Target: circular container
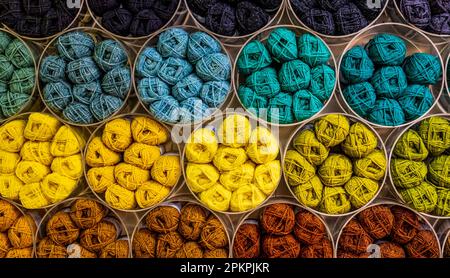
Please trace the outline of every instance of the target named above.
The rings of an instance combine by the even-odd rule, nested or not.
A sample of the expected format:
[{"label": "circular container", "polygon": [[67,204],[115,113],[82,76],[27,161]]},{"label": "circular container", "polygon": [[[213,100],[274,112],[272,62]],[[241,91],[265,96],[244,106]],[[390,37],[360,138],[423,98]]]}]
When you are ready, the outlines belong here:
[{"label": "circular container", "polygon": [[[376,35],[382,33],[391,33],[401,38],[405,42],[407,49],[406,56],[419,52],[431,54],[436,56],[440,59],[442,67],[443,68],[442,58],[439,51],[431,40],[419,30],[403,24],[389,22],[375,25],[361,32],[350,41],[342,53],[345,53],[355,46],[360,45],[365,45]],[[340,93],[336,94],[339,106],[346,112],[356,116],[364,122],[377,128],[390,129],[404,127],[413,122],[418,121],[427,115],[435,106],[441,96],[442,91],[444,87],[444,80],[442,80],[435,85],[430,86],[430,89],[434,97],[434,101],[429,110],[420,117],[416,119],[397,126],[386,126],[373,123],[357,114],[348,103],[342,93],[344,88],[343,84],[340,81],[341,73],[340,69],[342,64],[342,59],[344,55],[340,57],[338,68],[339,72],[339,79],[338,84]]]},{"label": "circular container", "polygon": [[40,74],[39,74],[42,63],[45,58],[50,55],[54,55],[57,51],[55,44],[58,38],[59,37],[68,33],[78,31],[83,32],[89,35],[93,38],[95,43],[97,43],[107,39],[111,39],[119,43],[126,52],[128,56],[127,65],[130,69],[130,75],[132,76],[131,70],[132,64],[128,50],[129,49],[118,40],[101,30],[96,28],[86,27],[77,27],[79,28],[74,28],[61,33],[56,37],[50,41],[42,52],[38,65],[37,70],[37,83],[40,97],[44,103],[47,110],[48,110],[56,117],[61,121],[68,124],[73,126],[88,127],[94,127],[104,123],[116,115],[120,114],[127,107],[127,103],[132,91],[132,87],[130,83],[130,88],[123,100],[122,106],[110,116],[108,118],[89,124],[79,124],[73,123],[63,118],[60,112],[55,111],[51,108],[50,108],[45,100],[43,91],[44,89],[43,83],[40,79]]},{"label": "circular container", "polygon": [[441,220],[436,223],[434,227],[439,237],[441,246],[442,254],[442,258],[450,258],[450,221],[446,220]]},{"label": "circular container", "polygon": [[450,111],[449,106],[450,108],[450,83],[449,85],[450,70],[449,65],[450,67],[450,53],[447,57],[445,65],[444,77],[445,83],[445,92],[442,93],[441,100],[439,104],[440,108],[440,110],[444,113],[449,113]]}]

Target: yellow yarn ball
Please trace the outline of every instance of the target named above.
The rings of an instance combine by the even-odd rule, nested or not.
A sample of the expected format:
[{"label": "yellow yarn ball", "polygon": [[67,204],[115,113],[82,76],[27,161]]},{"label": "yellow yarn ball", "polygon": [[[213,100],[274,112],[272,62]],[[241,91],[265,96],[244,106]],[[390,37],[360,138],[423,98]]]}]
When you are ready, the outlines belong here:
[{"label": "yellow yarn ball", "polygon": [[57,173],[51,173],[45,177],[41,184],[42,191],[46,198],[52,203],[59,202],[69,197],[77,187],[78,183],[77,181],[66,177],[61,175]]},{"label": "yellow yarn ball", "polygon": [[148,170],[144,170],[140,168],[130,164],[125,163],[121,163],[115,166],[114,175],[118,184],[125,188],[129,190],[134,191],[138,188],[145,182],[150,180],[150,173]]},{"label": "yellow yarn ball", "polygon": [[324,185],[332,187],[335,186],[341,186],[348,182],[352,176],[353,172],[352,167],[352,163],[349,158],[343,155],[339,154],[331,154],[324,162],[320,167],[318,171],[318,174]]},{"label": "yellow yarn ball", "polygon": [[187,184],[194,193],[199,193],[204,191],[216,184],[219,179],[219,173],[217,169],[213,166],[209,164],[202,164],[188,163],[186,169]]},{"label": "yellow yarn ball", "polygon": [[33,183],[31,184],[27,184],[21,187],[19,194],[19,198],[22,205],[27,209],[37,209],[50,205],[50,201],[45,197],[43,190],[40,183]]},{"label": "yellow yarn ball", "polygon": [[347,193],[344,188],[340,187],[331,187],[325,186],[323,193],[323,197],[322,202],[320,206],[320,210],[326,213],[334,215],[339,214],[343,214],[349,212],[351,209],[351,204],[348,198]]},{"label": "yellow yarn ball", "polygon": [[0,195],[3,197],[7,199],[14,200],[19,200],[19,195],[20,189],[24,186],[23,182],[14,175],[0,175]]},{"label": "yellow yarn ball", "polygon": [[94,137],[91,141],[87,147],[85,160],[87,164],[91,167],[95,167],[112,166],[118,164],[121,160],[121,155],[107,148],[103,143],[100,137]]},{"label": "yellow yarn ball", "polygon": [[166,143],[169,139],[170,134],[165,127],[156,121],[150,118],[146,117],[138,116],[140,117],[136,117],[132,120],[131,127],[132,135],[135,141],[139,143],[142,143],[155,146],[160,145]]},{"label": "yellow yarn ball", "polygon": [[167,187],[172,187],[176,185],[181,175],[180,157],[173,155],[165,155],[159,157],[155,162],[151,170],[151,177],[156,181]]},{"label": "yellow yarn ball", "polygon": [[354,208],[361,208],[372,200],[375,196],[378,191],[379,187],[378,183],[370,179],[366,178],[356,177],[352,177],[345,185],[345,190],[349,195],[349,199]]},{"label": "yellow yarn ball", "polygon": [[237,148],[222,146],[220,146],[216,154],[213,159],[213,163],[219,171],[223,172],[224,171],[229,171],[234,169],[244,164],[247,160],[247,154],[243,148]]},{"label": "yellow yarn ball", "polygon": [[333,147],[338,145],[343,142],[349,133],[350,128],[350,124],[349,120],[345,116],[338,114],[330,114],[320,118],[320,119],[315,122],[314,127],[317,138],[325,147]]},{"label": "yellow yarn ball", "polygon": [[270,131],[270,130],[264,127],[258,127],[252,131],[247,148],[246,149],[247,154],[252,161],[258,164],[262,164],[267,163],[276,159],[278,155],[279,151],[279,144],[277,140]]},{"label": "yellow yarn ball", "polygon": [[233,192],[231,197],[230,206],[231,211],[236,212],[240,212],[249,210],[255,208],[265,201],[267,196],[256,186],[252,184],[248,184],[239,188]]},{"label": "yellow yarn ball", "polygon": [[83,165],[82,158],[80,154],[70,156],[66,157],[56,157],[53,161],[51,165],[51,169],[52,171],[60,174],[69,178],[77,180],[78,179],[82,177],[83,173]]},{"label": "yellow yarn ball", "polygon": [[295,196],[299,199],[302,204],[309,207],[314,208],[318,207],[322,200],[324,187],[319,177],[317,176],[312,177],[307,183],[301,184],[293,188],[293,192]]},{"label": "yellow yarn ball", "polygon": [[22,161],[17,164],[17,167],[15,173],[18,178],[23,182],[26,184],[31,183],[37,183],[44,179],[47,175],[51,173],[51,172],[50,168],[44,165],[37,162],[29,161]]},{"label": "yellow yarn ball", "polygon": [[439,187],[445,187],[449,188],[450,186],[450,156],[446,155],[442,155],[437,157],[436,157],[430,162],[428,166],[429,172],[429,180],[435,185]]},{"label": "yellow yarn ball", "polygon": [[50,149],[53,156],[70,156],[81,152],[85,145],[85,140],[77,131],[70,127],[66,126],[61,126],[56,134],[53,139]]},{"label": "yellow yarn ball", "polygon": [[206,206],[215,211],[222,211],[224,212],[229,210],[232,193],[220,184],[216,184],[204,191],[199,194],[200,199]]},{"label": "yellow yarn ball", "polygon": [[358,122],[354,124],[350,127],[350,131],[348,135],[342,145],[343,151],[349,156],[355,158],[361,158],[366,156],[370,153],[376,148],[378,144],[378,140],[374,132],[367,127],[363,124]]},{"label": "yellow yarn ball", "polygon": [[155,205],[163,201],[170,193],[170,189],[154,181],[148,181],[141,185],[135,192],[135,196],[137,203],[140,208],[147,208]]},{"label": "yellow yarn ball", "polygon": [[214,131],[207,128],[203,128],[195,131],[191,134],[187,141],[185,149],[186,157],[189,162],[198,163],[211,163],[218,149],[218,141]]},{"label": "yellow yarn ball", "polygon": [[114,174],[115,166],[107,166],[105,167],[97,167],[89,169],[87,173],[87,180],[93,191],[97,193],[104,193],[108,187],[115,183],[115,178]]},{"label": "yellow yarn ball", "polygon": [[34,141],[50,141],[55,135],[59,128],[61,124],[55,117],[46,114],[40,113],[33,113],[29,115],[28,120],[26,126],[24,130],[24,137],[29,140]]},{"label": "yellow yarn ball", "polygon": [[277,187],[280,181],[281,175],[281,166],[280,161],[276,160],[264,164],[258,165],[255,170],[255,182],[257,187],[266,195],[270,195]]},{"label": "yellow yarn ball", "polygon": [[405,202],[419,212],[430,213],[434,211],[437,205],[438,199],[437,191],[435,186],[425,181],[418,186],[411,188],[405,189],[400,191],[400,195]]},{"label": "yellow yarn ball", "polygon": [[151,146],[146,144],[140,143],[134,143],[125,150],[124,155],[124,161],[135,166],[148,170],[152,167],[154,163],[161,155],[161,149],[156,146]]},{"label": "yellow yarn ball", "polygon": [[237,148],[244,147],[248,143],[252,129],[250,122],[246,116],[235,114],[225,118],[222,123],[219,127],[218,132],[219,142],[225,145],[230,147]]},{"label": "yellow yarn ball", "polygon": [[110,149],[117,152],[122,152],[126,150],[130,145],[133,141],[131,130],[131,124],[129,120],[121,118],[119,118],[111,121],[106,124],[103,131],[102,138],[103,143]]},{"label": "yellow yarn ball", "polygon": [[310,130],[304,130],[293,140],[293,147],[313,165],[317,166],[323,163],[329,154],[329,149],[322,144],[316,137],[314,131]]},{"label": "yellow yarn ball", "polygon": [[243,186],[252,182],[254,178],[255,170],[255,164],[249,160],[233,170],[224,172],[220,174],[220,183],[226,188],[230,191],[234,191]]},{"label": "yellow yarn ball", "polygon": [[359,159],[354,162],[354,171],[356,175],[362,177],[371,179],[377,181],[382,179],[385,175],[387,164],[386,157],[384,153],[380,150],[375,150],[364,158]]},{"label": "yellow yarn ball", "polygon": [[427,158],[429,153],[423,141],[423,140],[417,132],[411,129],[409,129],[401,136],[395,146],[394,150],[394,154],[399,157],[402,158],[415,161],[422,161]]},{"label": "yellow yarn ball", "polygon": [[25,143],[20,151],[20,155],[22,159],[22,160],[39,162],[40,163],[47,166],[50,166],[54,158],[50,150],[51,146],[51,142],[39,142],[27,141]]},{"label": "yellow yarn ball", "polygon": [[306,183],[315,176],[315,171],[316,171],[315,167],[311,164],[301,155],[297,151],[293,150],[288,150],[286,153],[284,163],[284,169],[286,177],[290,186],[295,186]]},{"label": "yellow yarn ball", "polygon": [[124,188],[117,184],[111,184],[107,189],[105,193],[105,199],[108,204],[117,209],[128,210],[134,209],[136,206],[135,194],[131,191]]},{"label": "yellow yarn ball", "polygon": [[0,127],[0,150],[12,152],[19,152],[21,148],[24,143],[25,139],[23,134],[25,129],[26,123],[24,120],[15,120],[10,122],[9,122]]},{"label": "yellow yarn ball", "polygon": [[0,173],[3,174],[13,174],[18,163],[19,163],[20,159],[20,158],[19,154],[0,150]]},{"label": "yellow yarn ball", "polygon": [[435,156],[439,155],[445,151],[450,147],[450,125],[448,120],[442,117],[431,117],[422,121],[419,126],[419,133],[423,140],[429,152]]},{"label": "yellow yarn ball", "polygon": [[395,186],[403,188],[410,188],[415,187],[419,185],[423,182],[426,177],[428,172],[427,165],[423,162],[418,162],[402,159],[393,159],[391,162],[391,172],[393,181]]}]

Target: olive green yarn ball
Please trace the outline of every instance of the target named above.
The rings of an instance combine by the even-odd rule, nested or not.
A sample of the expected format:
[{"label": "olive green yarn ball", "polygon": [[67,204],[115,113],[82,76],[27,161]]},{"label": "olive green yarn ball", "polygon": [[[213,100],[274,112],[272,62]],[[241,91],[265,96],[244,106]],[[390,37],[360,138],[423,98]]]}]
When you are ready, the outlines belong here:
[{"label": "olive green yarn ball", "polygon": [[315,175],[316,170],[314,166],[308,162],[306,158],[304,158],[301,154],[294,150],[287,150],[284,163],[284,169],[288,182],[290,186],[296,186],[307,182],[312,179]]},{"label": "olive green yarn ball", "polygon": [[378,144],[378,140],[374,132],[367,127],[363,124],[358,122],[352,125],[350,129],[349,133],[342,145],[344,153],[353,158],[361,158],[366,156],[370,153],[376,148]]},{"label": "olive green yarn ball", "polygon": [[295,196],[299,199],[300,203],[308,207],[313,208],[317,208],[322,200],[324,187],[319,177],[315,176],[307,182],[299,185],[293,188],[292,190]]},{"label": "olive green yarn ball", "polygon": [[350,127],[350,123],[348,119],[344,115],[336,114],[331,114],[320,118],[315,122],[314,127],[317,139],[326,147],[333,147],[338,145],[345,140],[349,133]]},{"label": "olive green yarn ball", "polygon": [[399,157],[410,160],[417,161],[422,161],[427,158],[429,153],[422,139],[419,134],[415,130],[409,129],[401,136],[395,146],[394,150],[394,154]]},{"label": "olive green yarn ball", "polygon": [[423,120],[419,126],[419,133],[423,140],[428,150],[431,154],[435,156],[439,155],[445,151],[450,147],[450,125],[447,119],[440,117],[430,117],[430,118]]},{"label": "olive green yarn ball", "polygon": [[429,183],[424,181],[418,186],[400,191],[400,194],[405,202],[416,210],[425,213],[429,213],[433,212],[437,204],[438,197],[437,192],[435,187]]},{"label": "olive green yarn ball", "polygon": [[385,175],[386,171],[387,163],[386,157],[383,151],[379,150],[375,150],[363,158],[357,159],[354,163],[354,171],[357,176],[370,179],[377,181],[381,180]]},{"label": "olive green yarn ball", "polygon": [[393,182],[396,187],[405,188],[405,189],[412,188],[418,186],[423,182],[426,177],[428,172],[427,165],[423,162],[418,162],[402,159],[393,159],[391,162],[391,171]]},{"label": "olive green yarn ball", "polygon": [[345,156],[340,154],[331,154],[324,162],[319,168],[318,174],[324,184],[324,185],[332,187],[341,186],[348,182],[352,176],[353,172],[353,169],[351,160]]},{"label": "olive green yarn ball", "polygon": [[438,216],[442,216],[446,217],[450,216],[450,190],[448,189],[440,189],[437,191],[438,197],[437,203],[436,207],[435,212]]},{"label": "olive green yarn ball", "polygon": [[352,177],[345,185],[345,190],[349,195],[349,199],[354,208],[360,208],[364,206],[368,203],[374,198],[378,191],[379,187],[378,183],[370,179],[366,178],[356,177]]},{"label": "olive green yarn ball", "polygon": [[294,148],[312,164],[317,166],[323,163],[328,156],[330,150],[324,146],[316,137],[314,132],[311,130],[304,130],[294,139],[293,144]]},{"label": "olive green yarn ball", "polygon": [[320,206],[320,210],[326,213],[334,215],[339,214],[343,214],[349,212],[351,209],[351,203],[349,200],[347,193],[343,187],[325,187],[323,193],[323,200]]},{"label": "olive green yarn ball", "polygon": [[430,163],[428,167],[429,173],[429,178],[431,182],[435,185],[439,187],[445,187],[450,188],[450,156],[446,155],[442,155],[433,159]]}]

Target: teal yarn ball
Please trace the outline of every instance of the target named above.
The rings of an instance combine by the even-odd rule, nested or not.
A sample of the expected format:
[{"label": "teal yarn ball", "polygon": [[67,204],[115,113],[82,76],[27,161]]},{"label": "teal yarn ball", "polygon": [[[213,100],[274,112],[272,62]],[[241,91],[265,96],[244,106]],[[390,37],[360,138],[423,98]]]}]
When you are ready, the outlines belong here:
[{"label": "teal yarn ball", "polygon": [[186,31],[181,28],[170,28],[160,34],[158,40],[157,45],[157,49],[161,56],[165,58],[171,57],[175,58],[179,58],[181,59],[186,58],[187,51],[188,45],[189,35]]},{"label": "teal yarn ball", "polygon": [[8,84],[5,82],[0,80],[0,94],[5,93],[8,91]]},{"label": "teal yarn ball", "polygon": [[0,55],[0,81],[9,82],[14,72],[15,68],[14,66],[5,55]]},{"label": "teal yarn ball", "polygon": [[231,64],[230,60],[226,54],[220,53],[214,53],[205,56],[200,59],[196,65],[196,72],[199,77],[205,81],[225,81],[230,79],[231,73]]},{"label": "teal yarn ball", "polygon": [[157,76],[159,70],[161,65],[163,62],[163,58],[155,48],[147,47],[142,52],[139,56],[136,62],[135,69],[137,76],[142,77],[148,77]]},{"label": "teal yarn ball", "polygon": [[424,53],[415,53],[405,59],[403,67],[408,79],[411,83],[425,85],[433,85],[437,83],[442,77],[442,66],[440,61],[438,57],[430,54]]},{"label": "teal yarn ball", "polygon": [[99,68],[106,72],[118,67],[123,67],[126,63],[128,58],[126,50],[122,46],[118,41],[108,39],[101,42],[95,46],[94,53],[94,59],[97,64]]},{"label": "teal yarn ball", "polygon": [[343,95],[346,101],[353,111],[359,115],[363,117],[367,116],[374,107],[377,98],[375,90],[372,85],[368,82],[363,82],[361,83],[353,84],[346,87],[343,91]]},{"label": "teal yarn ball", "polygon": [[209,115],[209,107],[200,99],[196,97],[190,97],[180,103],[180,122],[183,123],[198,122]]},{"label": "teal yarn ball", "polygon": [[336,77],[335,70],[330,67],[326,65],[319,65],[312,69],[311,72],[310,90],[313,95],[323,102],[326,102],[331,96],[335,87],[336,83]]},{"label": "teal yarn ball", "polygon": [[311,70],[309,66],[305,63],[299,60],[293,60],[283,64],[278,74],[278,76],[282,91],[292,93],[302,89],[306,89],[309,87],[311,79]]},{"label": "teal yarn ball", "polygon": [[66,108],[63,112],[63,115],[64,119],[72,123],[79,124],[91,124],[95,121],[94,120],[93,116],[89,108],[89,106],[78,102],[71,102]]},{"label": "teal yarn ball", "polygon": [[414,120],[420,117],[426,113],[432,106],[434,102],[434,98],[429,88],[423,85],[414,84],[407,87],[403,94],[398,100],[399,104],[403,109],[405,114],[406,120],[411,121],[409,120]]},{"label": "teal yarn ball", "polygon": [[187,49],[187,57],[189,61],[194,64],[198,62],[201,58],[209,54],[221,52],[221,45],[216,39],[204,32],[195,32],[190,34]]},{"label": "teal yarn ball", "polygon": [[297,121],[302,121],[310,118],[319,112],[323,107],[323,103],[308,90],[300,90],[294,94],[293,101],[293,110],[294,116]]},{"label": "teal yarn ball", "polygon": [[318,37],[314,35],[310,34],[302,34],[298,39],[298,55],[299,59],[306,63],[311,67],[316,67],[320,65],[326,64],[331,57],[331,52],[323,41]]},{"label": "teal yarn ball", "polygon": [[16,93],[25,94],[31,95],[35,86],[35,69],[33,68],[22,68],[15,70],[13,74],[9,83],[10,90],[12,93]]},{"label": "teal yarn ball", "polygon": [[28,48],[22,41],[18,39],[14,39],[8,46],[5,51],[5,55],[16,68],[34,67],[34,63],[32,54]]},{"label": "teal yarn ball", "polygon": [[407,48],[405,42],[399,37],[395,35],[386,33],[382,33],[374,36],[369,42],[366,47],[369,56],[375,64],[383,66],[398,66],[402,64],[406,56]]},{"label": "teal yarn ball", "polygon": [[345,53],[342,59],[340,67],[341,76],[344,83],[351,84],[367,81],[372,78],[375,69],[372,61],[369,57],[365,49],[361,46],[355,46]]},{"label": "teal yarn ball", "polygon": [[65,79],[65,75],[66,67],[67,66],[66,61],[62,58],[58,56],[48,56],[43,59],[39,71],[39,76],[41,81],[47,83],[61,81]]},{"label": "teal yarn ball", "polygon": [[265,109],[266,110],[268,106],[268,100],[264,97],[257,94],[251,89],[247,87],[243,86],[240,86],[238,92],[238,96],[243,106],[251,113],[258,116],[262,114],[261,110]]},{"label": "teal yarn ball", "polygon": [[192,73],[193,69],[192,65],[188,61],[178,58],[170,57],[164,61],[161,65],[159,69],[158,74],[159,78],[170,85],[174,85]]},{"label": "teal yarn ball", "polygon": [[11,36],[7,33],[2,31],[0,31],[0,54],[4,54],[5,51],[8,46],[11,42],[12,40]]},{"label": "teal yarn ball", "polygon": [[190,75],[180,81],[174,86],[172,88],[172,96],[176,98],[178,101],[182,101],[191,97],[195,97],[199,95],[201,90],[202,90],[203,85],[203,81],[195,74],[190,74]]},{"label": "teal yarn ball", "polygon": [[179,102],[174,98],[169,95],[167,96],[162,96],[159,101],[152,102],[149,106],[149,110],[152,115],[158,120],[168,123],[174,124],[178,122],[180,118],[181,114]]},{"label": "teal yarn ball", "polygon": [[6,92],[8,93],[0,94],[0,105],[1,113],[4,117],[8,118],[13,116],[20,112],[21,110],[27,103],[30,99],[30,95],[21,93]]},{"label": "teal yarn ball", "polygon": [[298,50],[297,45],[296,34],[292,31],[286,28],[280,27],[282,28],[277,28],[272,31],[269,36],[267,40],[267,45],[268,49],[272,55],[272,58],[276,61],[280,63],[289,61],[294,60],[298,58]]},{"label": "teal yarn ball", "polygon": [[102,121],[110,117],[120,109],[124,103],[123,100],[115,96],[104,94],[99,94],[94,96],[90,105],[90,109],[94,118],[98,121]]},{"label": "teal yarn ball", "polygon": [[373,86],[376,91],[378,97],[392,98],[396,99],[401,96],[404,91],[408,85],[406,76],[402,68],[398,66],[389,66],[380,68],[376,71],[371,80]]},{"label": "teal yarn ball", "polygon": [[148,105],[153,102],[159,100],[164,96],[168,96],[170,94],[170,90],[169,86],[158,77],[147,77],[149,78],[144,78],[140,80],[137,88],[142,102],[146,105]]},{"label": "teal yarn ball", "polygon": [[230,83],[227,81],[210,81],[205,83],[204,84],[200,93],[200,97],[208,106],[212,108],[216,108],[223,104],[225,101],[227,97],[230,90]]},{"label": "teal yarn ball", "polygon": [[293,99],[291,95],[286,93],[280,93],[269,100],[267,115],[268,121],[272,123],[279,124],[290,124],[294,122],[294,118],[292,109],[293,105]]},{"label": "teal yarn ball", "polygon": [[43,92],[43,96],[44,100],[50,109],[54,111],[60,112],[64,110],[73,100],[72,90],[71,86],[67,83],[63,81],[53,83],[49,83],[44,87]]},{"label": "teal yarn ball", "polygon": [[91,57],[86,57],[71,61],[67,65],[67,71],[66,69],[67,76],[72,83],[76,84],[80,84],[89,83],[97,80],[101,77],[101,73],[99,69],[94,61]]},{"label": "teal yarn ball", "polygon": [[74,100],[75,100],[83,104],[89,105],[92,103],[93,97],[99,94],[103,94],[103,93],[100,82],[98,81],[94,81],[94,82],[83,84],[78,84],[74,86],[73,87],[72,92]]},{"label": "teal yarn ball", "polygon": [[401,106],[397,101],[393,99],[384,98],[376,101],[375,105],[368,117],[368,120],[376,124],[386,126],[395,126],[403,124],[406,122],[404,113]]},{"label": "teal yarn ball", "polygon": [[272,59],[267,49],[264,44],[257,40],[254,40],[245,45],[237,61],[237,64],[239,72],[246,75],[260,70],[271,65]]},{"label": "teal yarn ball", "polygon": [[113,96],[115,96],[121,99],[125,99],[127,96],[131,88],[131,73],[129,67],[116,67],[104,75],[101,85],[104,92]]},{"label": "teal yarn ball", "polygon": [[74,31],[65,34],[58,37],[55,44],[59,54],[68,61],[72,61],[80,59],[86,57],[92,56],[94,49],[95,45],[94,41],[92,37],[86,33],[81,31]]},{"label": "teal yarn ball", "polygon": [[246,85],[257,94],[264,97],[272,97],[278,94],[281,90],[281,86],[278,80],[276,69],[268,67],[254,73],[248,76],[246,80]]}]

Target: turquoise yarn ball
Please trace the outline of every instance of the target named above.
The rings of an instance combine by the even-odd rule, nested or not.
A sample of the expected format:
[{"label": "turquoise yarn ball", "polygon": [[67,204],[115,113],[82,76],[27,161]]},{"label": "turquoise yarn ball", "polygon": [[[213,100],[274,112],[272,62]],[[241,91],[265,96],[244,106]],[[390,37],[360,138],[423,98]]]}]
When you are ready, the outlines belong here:
[{"label": "turquoise yarn ball", "polygon": [[376,91],[378,97],[392,98],[395,99],[401,96],[404,91],[408,85],[406,76],[402,68],[398,66],[389,66],[380,68],[376,71],[371,80],[373,86]]},{"label": "turquoise yarn ball", "polygon": [[72,90],[71,86],[67,83],[63,81],[59,81],[54,83],[49,83],[44,87],[43,94],[44,99],[48,107],[54,111],[60,112],[64,110],[73,100]]},{"label": "turquoise yarn ball", "polygon": [[147,47],[142,52],[139,56],[136,62],[135,69],[137,76],[142,77],[148,77],[157,76],[159,70],[163,62],[163,58],[155,48]]},{"label": "turquoise yarn ball", "polygon": [[3,54],[10,43],[11,43],[12,39],[8,33],[0,31],[0,54]]},{"label": "turquoise yarn ball", "polygon": [[16,68],[34,67],[34,64],[33,57],[28,47],[22,41],[18,39],[15,39],[11,41],[11,42],[8,46],[5,51],[5,55]]},{"label": "turquoise yarn ball", "polygon": [[181,115],[180,106],[177,100],[171,96],[162,96],[159,100],[151,103],[149,107],[150,113],[158,120],[168,123],[174,124],[179,121]]},{"label": "turquoise yarn ball", "polygon": [[399,37],[395,35],[391,34],[383,33],[374,36],[369,42],[366,47],[369,56],[375,64],[383,66],[398,66],[402,64],[406,56],[407,48],[405,42]]},{"label": "turquoise yarn ball", "polygon": [[95,45],[94,41],[92,37],[86,33],[81,31],[70,32],[65,34],[58,37],[55,44],[59,54],[67,60],[72,61],[80,59],[86,57],[90,57],[92,56]]},{"label": "turquoise yarn ball", "polygon": [[323,107],[323,103],[308,90],[300,90],[294,94],[293,101],[293,111],[296,121],[302,121],[310,118],[319,112]]},{"label": "turquoise yarn ball", "polygon": [[204,32],[194,32],[189,35],[189,39],[187,49],[187,57],[190,62],[194,64],[198,62],[201,58],[209,54],[221,52],[221,46],[219,42],[214,38]]},{"label": "turquoise yarn ball", "polygon": [[69,104],[63,112],[63,117],[68,121],[75,124],[92,124],[94,121],[93,115],[92,115],[88,105],[76,102],[71,102],[73,103]]},{"label": "turquoise yarn ball", "polygon": [[97,121],[101,121],[110,117],[120,109],[124,103],[122,99],[111,95],[103,94],[99,94],[94,96],[90,105],[90,109],[94,117]]},{"label": "turquoise yarn ball", "polygon": [[210,114],[209,109],[209,107],[200,99],[196,97],[190,97],[180,103],[180,122],[183,123],[199,122]]},{"label": "turquoise yarn ball", "polygon": [[23,68],[15,70],[9,82],[9,87],[11,92],[14,93],[26,94],[31,95],[35,86],[35,69],[33,68]]},{"label": "turquoise yarn ball", "polygon": [[74,100],[75,100],[83,104],[89,105],[92,103],[93,97],[99,94],[103,94],[103,93],[100,82],[98,81],[94,81],[94,82],[83,84],[78,84],[73,87],[72,91]]},{"label": "turquoise yarn ball", "polygon": [[340,69],[342,80],[345,83],[350,84],[362,82],[367,81],[372,78],[375,69],[372,61],[369,57],[365,49],[361,46],[355,46],[345,53],[342,59]]},{"label": "turquoise yarn ball", "polygon": [[282,91],[288,92],[290,93],[295,92],[302,89],[306,89],[309,87],[311,79],[311,70],[309,66],[305,63],[299,60],[293,60],[283,64],[278,74],[279,79]]},{"label": "turquoise yarn ball", "polygon": [[246,81],[246,85],[257,94],[264,97],[272,97],[276,95],[281,91],[281,87],[279,82],[278,82],[276,69],[268,67],[254,73],[247,77]]},{"label": "turquoise yarn ball", "polygon": [[320,100],[325,103],[331,96],[335,87],[336,83],[336,77],[335,70],[330,67],[326,65],[319,65],[311,70],[310,92]]},{"label": "turquoise yarn ball", "polygon": [[176,98],[178,101],[182,101],[188,98],[198,96],[203,86],[203,81],[195,74],[190,74],[190,75],[180,81],[174,86],[172,88],[172,96]]},{"label": "turquoise yarn ball", "polygon": [[193,70],[192,65],[188,61],[178,58],[170,57],[164,61],[160,67],[158,73],[159,78],[170,85],[174,85],[189,75]]},{"label": "turquoise yarn ball", "polygon": [[257,94],[252,90],[249,88],[244,86],[240,86],[238,92],[238,96],[243,106],[251,113],[258,116],[262,114],[262,109],[266,110],[268,106],[268,100],[264,97]]},{"label": "turquoise yarn ball", "polygon": [[403,108],[406,118],[408,121],[417,119],[426,113],[432,106],[434,102],[434,98],[429,88],[423,85],[418,85],[414,84],[407,87],[403,94],[398,100],[399,104]]},{"label": "turquoise yarn ball", "polygon": [[353,111],[359,115],[363,117],[367,116],[368,113],[374,108],[377,96],[376,95],[375,90],[372,85],[368,82],[363,82],[361,83],[353,84],[346,87],[343,91],[343,95],[346,101]]},{"label": "turquoise yarn ball", "polygon": [[396,100],[392,99],[383,98],[376,101],[375,105],[368,117],[368,120],[376,124],[387,126],[395,126],[403,124],[406,122],[404,113],[400,105]]},{"label": "turquoise yarn ball", "polygon": [[158,39],[157,46],[158,51],[162,57],[166,58],[171,57],[178,58],[182,58],[180,59],[186,58],[189,36],[189,34],[184,30],[180,28],[170,28],[160,34]]},{"label": "turquoise yarn ball", "polygon": [[293,99],[291,95],[286,93],[280,93],[269,100],[267,115],[268,121],[272,123],[279,124],[290,124],[294,122],[294,118],[292,109],[293,105]]},{"label": "turquoise yarn ball", "polygon": [[43,59],[43,60],[40,67],[39,76],[41,81],[47,83],[61,81],[65,79],[65,75],[66,67],[67,66],[66,61],[62,58],[58,56],[48,56]]},{"label": "turquoise yarn ball", "polygon": [[19,93],[7,92],[8,93],[1,94],[0,97],[0,105],[1,113],[4,117],[8,118],[13,116],[20,112],[30,99],[30,96],[26,94]]},{"label": "turquoise yarn ball", "polygon": [[159,100],[164,96],[168,96],[170,93],[170,87],[158,77],[148,77],[150,78],[145,78],[139,81],[138,87],[137,89],[142,102],[146,105],[148,105],[153,102]]},{"label": "turquoise yarn ball", "polygon": [[102,82],[102,88],[104,92],[113,96],[119,97],[121,99],[125,99],[131,88],[131,73],[128,67],[116,67],[104,75]]},{"label": "turquoise yarn ball", "polygon": [[86,57],[76,60],[72,61],[68,63],[67,68],[67,78],[75,84],[80,84],[89,83],[97,80],[101,77],[101,73],[99,69],[94,61],[91,57]]},{"label": "turquoise yarn ball", "polygon": [[437,83],[442,77],[442,66],[439,58],[433,55],[425,53],[416,53],[406,58],[403,67],[408,79],[411,83],[425,85],[433,85]]},{"label": "turquoise yarn ball", "polygon": [[208,106],[212,108],[216,108],[223,104],[225,101],[227,97],[230,90],[230,83],[227,81],[209,81],[204,84],[202,88],[200,93],[200,97]]},{"label": "turquoise yarn ball", "polygon": [[327,46],[321,39],[314,35],[310,34],[302,34],[298,39],[298,55],[299,59],[306,63],[311,67],[316,67],[323,64],[326,64],[331,57],[331,53]]},{"label": "turquoise yarn ball", "polygon": [[12,64],[6,56],[2,55],[0,55],[0,81],[9,82],[13,74],[15,69],[13,64]]},{"label": "turquoise yarn ball", "polygon": [[271,65],[272,59],[267,49],[264,44],[257,40],[254,40],[245,45],[237,61],[237,64],[239,72],[247,75],[260,70]]},{"label": "turquoise yarn ball", "polygon": [[97,64],[99,68],[106,72],[118,67],[124,66],[128,58],[126,50],[122,46],[118,41],[108,39],[101,42],[95,46],[94,55],[94,59]]},{"label": "turquoise yarn ball", "polygon": [[226,54],[220,53],[214,53],[205,56],[200,59],[196,65],[196,72],[199,77],[205,81],[226,81],[230,79],[231,71],[231,64],[230,60]]},{"label": "turquoise yarn ball", "polygon": [[280,63],[296,59],[298,58],[298,51],[296,38],[296,34],[292,31],[286,28],[282,27],[281,28],[277,28],[272,31],[269,36],[267,40],[267,46],[274,60]]}]

